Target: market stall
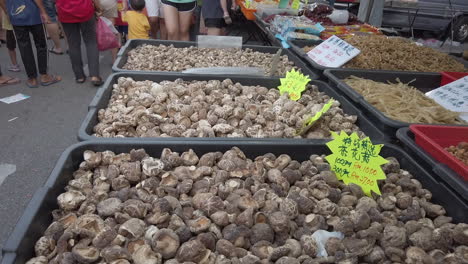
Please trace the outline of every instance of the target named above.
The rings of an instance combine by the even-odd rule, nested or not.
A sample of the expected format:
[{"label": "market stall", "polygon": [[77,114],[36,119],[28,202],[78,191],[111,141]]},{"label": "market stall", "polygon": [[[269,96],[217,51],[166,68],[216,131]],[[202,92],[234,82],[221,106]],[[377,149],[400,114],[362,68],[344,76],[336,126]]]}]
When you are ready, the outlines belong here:
[{"label": "market stall", "polygon": [[[302,60],[289,49],[278,47],[246,46],[239,39],[203,46],[208,42],[177,42],[146,40],[131,40],[122,48],[114,65],[115,71],[98,91],[78,132],[79,143],[65,150],[44,185],[38,189],[2,250],[2,264],[91,263],[129,264],[190,263],[264,263],[287,264],[320,263],[468,263],[468,132],[468,80],[466,68],[449,56],[399,38],[389,38],[347,15],[346,19],[325,5],[304,6],[290,13],[272,12],[252,1],[243,11],[256,7],[254,18],[270,32],[296,38],[283,40],[302,56]],[[341,48],[322,56],[338,63],[334,67],[321,65],[311,57],[325,46]]]}]

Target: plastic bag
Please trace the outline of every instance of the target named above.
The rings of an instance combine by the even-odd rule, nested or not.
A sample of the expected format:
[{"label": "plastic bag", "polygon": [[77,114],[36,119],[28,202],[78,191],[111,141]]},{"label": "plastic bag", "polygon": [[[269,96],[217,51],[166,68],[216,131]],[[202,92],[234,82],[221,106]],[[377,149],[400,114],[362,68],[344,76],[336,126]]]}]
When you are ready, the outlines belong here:
[{"label": "plastic bag", "polygon": [[[113,27],[111,22],[107,19],[102,17],[99,17],[98,22],[97,20],[96,30],[98,49],[99,51],[103,51],[115,48],[119,48],[120,47],[120,43],[116,33],[114,33],[115,28]],[[108,25],[110,24],[111,26]]]},{"label": "plastic bag", "polygon": [[329,238],[336,237],[334,238],[342,239],[344,238],[344,234],[340,232],[330,232],[323,230],[318,230],[314,232],[312,236],[315,241],[316,241],[317,247],[317,256],[320,257],[328,257],[328,254],[325,248],[325,245]]}]

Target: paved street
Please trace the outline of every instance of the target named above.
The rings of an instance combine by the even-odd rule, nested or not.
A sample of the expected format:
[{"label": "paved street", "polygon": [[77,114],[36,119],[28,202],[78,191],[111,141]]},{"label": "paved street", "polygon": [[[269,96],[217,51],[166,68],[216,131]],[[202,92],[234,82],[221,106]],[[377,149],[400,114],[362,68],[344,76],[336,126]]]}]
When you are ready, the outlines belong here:
[{"label": "paved street", "polygon": [[[2,247],[30,199],[38,187],[44,184],[59,156],[65,148],[77,141],[76,136],[79,126],[84,118],[89,104],[97,89],[88,82],[80,85],[75,83],[68,55],[50,55],[49,72],[61,75],[64,80],[60,83],[52,86],[35,89],[28,88],[25,84],[26,77],[23,66],[21,65],[22,72],[12,74],[5,69],[10,64],[6,48],[4,44],[0,49],[0,63],[3,73],[20,78],[23,82],[19,85],[0,87],[0,98],[22,93],[32,97],[13,104],[7,104],[0,102],[0,183],[3,177],[13,171],[16,166],[16,171],[7,177],[0,186],[0,248]],[[109,51],[101,54],[101,74],[104,79],[111,73],[111,59]]]}]

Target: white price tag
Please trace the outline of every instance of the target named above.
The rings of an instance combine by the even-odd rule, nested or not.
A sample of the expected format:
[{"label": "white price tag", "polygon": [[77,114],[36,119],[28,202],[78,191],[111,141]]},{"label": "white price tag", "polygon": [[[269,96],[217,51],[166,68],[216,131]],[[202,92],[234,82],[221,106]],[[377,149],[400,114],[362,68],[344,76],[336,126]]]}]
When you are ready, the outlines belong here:
[{"label": "white price tag", "polygon": [[317,63],[323,66],[328,67],[340,67],[359,54],[360,50],[354,47],[345,41],[336,36],[332,36],[313,49],[306,54]]},{"label": "white price tag", "polygon": [[458,80],[436,89],[426,93],[426,95],[434,100],[442,106],[447,109],[456,112],[460,113],[460,117],[464,120],[468,122],[468,76]]}]

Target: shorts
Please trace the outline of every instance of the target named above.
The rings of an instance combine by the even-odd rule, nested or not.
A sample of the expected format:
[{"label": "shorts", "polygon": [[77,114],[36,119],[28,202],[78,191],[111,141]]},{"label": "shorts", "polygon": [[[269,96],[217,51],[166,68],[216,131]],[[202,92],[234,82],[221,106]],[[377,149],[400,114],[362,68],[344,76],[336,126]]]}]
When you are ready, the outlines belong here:
[{"label": "shorts", "polygon": [[160,2],[159,0],[145,0],[146,12],[147,10],[148,17],[159,17],[160,15],[160,11],[161,7]]},{"label": "shorts", "polygon": [[13,30],[7,30],[6,33],[6,45],[8,50],[15,50],[16,48],[16,39]]},{"label": "shorts", "polygon": [[168,5],[174,7],[179,11],[177,12],[190,12],[194,11],[197,5],[197,3],[196,1],[185,3],[178,3],[172,2],[168,0],[161,0],[162,3],[166,5]]},{"label": "shorts", "polygon": [[43,4],[47,14],[49,17],[51,22],[53,23],[57,23],[57,16],[55,4],[55,1],[51,0],[43,0]]},{"label": "shorts", "polygon": [[225,28],[227,25],[224,19],[225,18],[205,18],[205,27],[210,28]]}]

